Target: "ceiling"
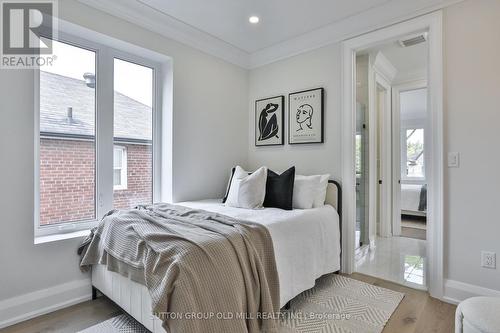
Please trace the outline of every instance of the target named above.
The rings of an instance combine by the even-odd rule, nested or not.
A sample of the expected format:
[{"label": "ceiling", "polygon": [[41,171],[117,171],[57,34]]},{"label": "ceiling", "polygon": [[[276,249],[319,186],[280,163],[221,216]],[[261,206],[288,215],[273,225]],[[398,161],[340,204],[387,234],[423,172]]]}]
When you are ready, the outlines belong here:
[{"label": "ceiling", "polygon": [[[384,4],[393,0],[253,0],[167,0],[139,0],[151,8],[207,33],[239,48],[247,52],[252,53],[327,25]],[[259,24],[252,24],[248,22],[248,18],[253,15],[259,16],[260,20]]]},{"label": "ceiling", "polygon": [[[77,0],[83,3],[175,40],[244,68],[254,68],[333,43],[404,20],[437,10],[464,0]],[[248,22],[248,18],[253,15],[259,16],[260,20],[259,24],[253,25]]]},{"label": "ceiling", "polygon": [[393,42],[378,48],[378,51],[381,51],[397,70],[401,74],[407,75],[418,72],[425,71],[427,66],[428,50],[428,42],[423,43],[408,47],[401,47],[397,42]]}]

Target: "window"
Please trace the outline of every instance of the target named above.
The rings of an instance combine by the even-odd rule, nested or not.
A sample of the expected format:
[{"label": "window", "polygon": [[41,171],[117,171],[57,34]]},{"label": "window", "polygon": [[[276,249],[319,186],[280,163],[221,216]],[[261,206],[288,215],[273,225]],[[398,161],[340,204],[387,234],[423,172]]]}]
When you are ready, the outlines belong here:
[{"label": "window", "polygon": [[113,186],[114,190],[127,190],[127,151],[126,147],[118,146],[114,146],[113,165]]},{"label": "window", "polygon": [[[152,106],[153,98],[153,69],[142,65],[115,58],[114,63],[114,144],[126,145],[128,160],[128,186],[115,188],[113,196],[113,205],[115,209],[123,209],[132,208],[140,204],[152,204],[153,190],[153,110]],[[118,178],[117,166],[123,163],[123,154],[114,154],[115,173],[114,177]]]},{"label": "window", "polygon": [[425,145],[424,141],[425,133],[425,127],[427,116],[427,88],[419,88],[415,89],[407,90],[399,92],[400,114],[401,142],[401,179],[411,181],[425,181]]},{"label": "window", "polygon": [[38,177],[35,186],[35,237],[88,229],[94,226],[103,215],[113,208],[128,208],[153,202],[153,187],[158,185],[159,177],[154,177],[154,166],[153,154],[155,147],[154,137],[159,129],[155,127],[155,113],[158,105],[155,92],[158,63],[96,43],[70,36],[60,32],[61,40],[53,40],[54,53],[57,57],[52,66],[45,66],[36,71],[38,78],[36,113],[37,142],[35,171]]},{"label": "window", "polygon": [[402,159],[404,167],[403,172],[403,178],[412,178],[421,179],[425,178],[424,159],[424,128],[410,128],[402,131],[402,148],[403,154]]},{"label": "window", "polygon": [[65,43],[54,41],[53,46],[59,60],[52,66],[44,66],[40,68],[39,91],[39,225],[44,226],[73,222],[95,220],[96,215],[96,106],[95,84],[90,85],[84,76],[94,77],[96,72],[96,55],[93,51]]}]

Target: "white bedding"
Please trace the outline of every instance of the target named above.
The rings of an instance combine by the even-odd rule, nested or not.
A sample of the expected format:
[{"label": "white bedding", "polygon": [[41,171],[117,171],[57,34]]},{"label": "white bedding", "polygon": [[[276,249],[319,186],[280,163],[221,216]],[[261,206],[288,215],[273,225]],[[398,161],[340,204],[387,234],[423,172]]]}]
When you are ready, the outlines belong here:
[{"label": "white bedding", "polygon": [[419,212],[420,195],[422,187],[422,185],[410,184],[401,184],[401,210],[411,212]]},{"label": "white bedding", "polygon": [[328,205],[318,208],[303,210],[293,210],[289,211],[273,208],[267,208],[255,210],[227,207],[222,204],[220,200],[202,200],[204,201],[184,202],[178,204],[190,207],[214,212],[240,219],[254,222],[267,226],[273,241],[277,268],[280,284],[280,307],[284,306],[287,302],[300,293],[313,287],[317,278],[325,274],[340,270],[340,244],[339,215],[332,206]]}]

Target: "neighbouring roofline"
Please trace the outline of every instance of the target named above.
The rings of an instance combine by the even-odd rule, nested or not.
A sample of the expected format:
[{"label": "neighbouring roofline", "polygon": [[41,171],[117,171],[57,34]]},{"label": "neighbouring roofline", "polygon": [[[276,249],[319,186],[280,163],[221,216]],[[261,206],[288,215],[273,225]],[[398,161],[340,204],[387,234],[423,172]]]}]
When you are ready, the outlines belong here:
[{"label": "neighbouring roofline", "polygon": [[[40,132],[40,139],[53,139],[73,141],[94,141],[96,136],[88,135],[71,134],[65,133],[42,132]],[[115,143],[127,144],[148,145],[152,145],[152,140],[145,140],[139,139],[125,138],[115,137],[114,140]]]}]

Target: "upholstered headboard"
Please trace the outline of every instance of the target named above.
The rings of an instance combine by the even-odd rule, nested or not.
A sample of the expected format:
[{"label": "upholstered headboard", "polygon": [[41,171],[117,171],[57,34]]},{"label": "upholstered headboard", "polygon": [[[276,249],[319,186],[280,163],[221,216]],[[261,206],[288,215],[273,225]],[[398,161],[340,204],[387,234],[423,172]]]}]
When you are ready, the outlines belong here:
[{"label": "upholstered headboard", "polygon": [[325,204],[328,204],[332,206],[337,210],[339,217],[340,244],[342,249],[342,190],[340,185],[337,181],[329,180],[327,187],[327,193],[326,197]]},{"label": "upholstered headboard", "polygon": [[342,206],[342,194],[341,187],[339,183],[333,180],[329,180],[327,188],[327,191],[325,203],[330,205],[334,207],[341,216]]}]

